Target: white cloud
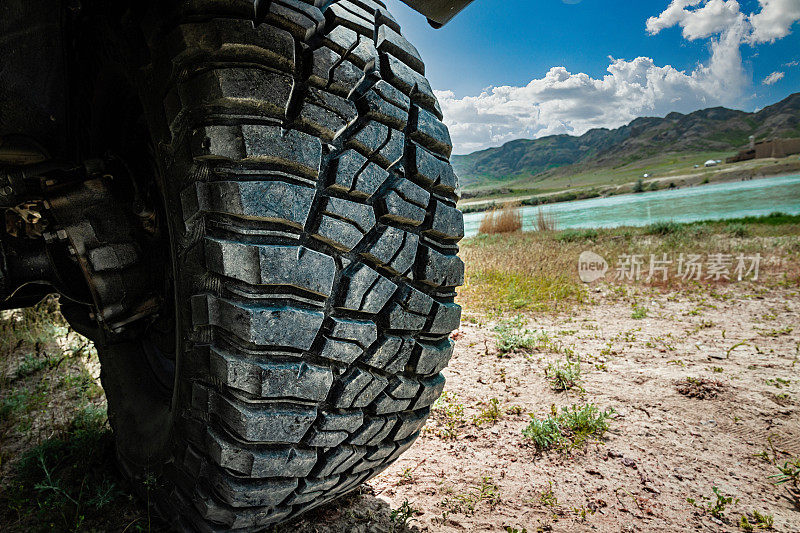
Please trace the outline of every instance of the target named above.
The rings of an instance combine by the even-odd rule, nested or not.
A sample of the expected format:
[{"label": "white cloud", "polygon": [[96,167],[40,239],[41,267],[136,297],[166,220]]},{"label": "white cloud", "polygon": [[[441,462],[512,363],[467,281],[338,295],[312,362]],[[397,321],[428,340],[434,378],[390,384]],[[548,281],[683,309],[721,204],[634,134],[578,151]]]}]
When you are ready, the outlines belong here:
[{"label": "white cloud", "polygon": [[724,73],[727,68],[740,68],[741,64],[737,57],[729,58],[726,50],[714,53],[714,59],[706,66],[701,66],[691,73],[682,72],[670,66],[657,66],[651,58],[641,57],[631,60],[613,59],[603,78],[593,78],[583,73],[571,73],[563,67],[554,67],[542,78],[533,80],[524,87],[501,86],[484,91],[480,95],[458,98],[450,91],[437,92],[457,153],[465,153],[503,143],[520,137],[531,138],[563,133],[579,135],[595,127],[618,127],[642,115],[664,115],[672,111],[687,112],[708,106],[733,103],[729,96],[740,93],[742,72]]},{"label": "white cloud", "polygon": [[677,25],[682,27],[683,36],[690,40],[709,37],[720,33],[744,20],[744,16],[740,11],[738,0],[709,0],[700,7],[692,10],[688,8],[697,6],[703,0],[673,0],[664,12],[658,16],[649,18],[646,23],[646,29],[651,34],[656,34],[665,29]]},{"label": "white cloud", "polygon": [[765,85],[772,85],[784,78],[785,74],[784,72],[776,71],[767,76],[762,82]]},{"label": "white cloud", "polygon": [[[756,44],[782,38],[790,32],[793,23],[800,19],[800,0],[759,0],[760,12],[748,14],[742,13],[738,0],[673,0],[661,14],[646,21],[646,30],[653,35],[673,26],[681,26],[683,37],[689,40],[709,39],[711,54],[707,61],[698,65],[690,72],[679,70],[669,65],[657,66],[651,58],[641,57],[632,60],[612,59],[605,75],[597,79],[583,73],[571,73],[564,66],[552,67],[544,77],[533,80],[523,87],[503,86],[486,89],[480,95],[458,98],[450,91],[437,91],[455,147],[455,153],[463,153],[498,145],[517,138],[535,138],[550,134],[567,133],[579,135],[594,127],[618,127],[640,116],[662,116],[672,111],[687,112],[715,105],[736,105],[742,102],[746,91],[752,82],[743,69],[740,48],[743,43]],[[774,84],[779,78],[769,81],[775,73],[763,81]]]},{"label": "white cloud", "polygon": [[749,20],[752,27],[752,32],[749,37],[751,43],[773,42],[788,35],[793,24],[800,19],[800,0],[759,0],[762,10],[758,13],[750,15]]}]

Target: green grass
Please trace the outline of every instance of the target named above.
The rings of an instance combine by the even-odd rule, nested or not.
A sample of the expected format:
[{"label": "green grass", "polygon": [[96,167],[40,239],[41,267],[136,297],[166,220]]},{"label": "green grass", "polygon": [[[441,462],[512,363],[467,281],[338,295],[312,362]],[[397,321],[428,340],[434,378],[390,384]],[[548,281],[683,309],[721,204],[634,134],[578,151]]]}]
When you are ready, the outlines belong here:
[{"label": "green grass", "polygon": [[26,451],[15,465],[0,499],[0,519],[5,525],[5,531],[42,531],[47,530],[66,531],[121,530],[128,526],[130,531],[147,531],[148,519],[127,491],[116,470],[111,432],[107,425],[105,410],[88,404],[77,411],[70,423],[55,436]]},{"label": "green grass", "polygon": [[600,439],[609,428],[609,422],[615,412],[613,408],[602,411],[592,403],[582,405],[573,405],[569,407],[563,407],[560,412],[553,407],[550,416],[542,418],[531,415],[531,422],[522,432],[523,436],[531,440],[539,450],[545,450],[555,447],[561,449],[579,448],[592,438]]}]

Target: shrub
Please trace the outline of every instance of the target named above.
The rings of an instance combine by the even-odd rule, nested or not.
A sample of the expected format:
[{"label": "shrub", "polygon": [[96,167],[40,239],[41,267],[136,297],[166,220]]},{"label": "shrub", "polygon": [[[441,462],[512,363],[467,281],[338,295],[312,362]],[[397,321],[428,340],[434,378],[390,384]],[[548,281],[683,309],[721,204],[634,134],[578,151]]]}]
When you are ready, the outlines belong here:
[{"label": "shrub", "polygon": [[554,214],[550,211],[546,212],[539,208],[536,219],[536,231],[551,231],[556,229],[556,218]]},{"label": "shrub", "polygon": [[519,205],[514,203],[505,203],[502,207],[493,209],[485,214],[481,221],[479,228],[479,233],[486,234],[492,234],[516,232],[522,230],[522,214]]}]

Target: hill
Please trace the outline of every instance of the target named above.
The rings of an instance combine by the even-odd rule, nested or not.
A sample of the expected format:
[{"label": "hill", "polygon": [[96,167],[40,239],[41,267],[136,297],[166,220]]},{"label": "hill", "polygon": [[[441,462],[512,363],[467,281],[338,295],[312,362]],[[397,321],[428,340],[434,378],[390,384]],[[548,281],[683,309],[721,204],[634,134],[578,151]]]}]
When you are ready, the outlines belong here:
[{"label": "hill", "polygon": [[466,155],[456,155],[451,158],[462,187],[467,190],[507,187],[518,189],[545,187],[549,178],[586,173],[602,173],[647,159],[735,151],[747,144],[750,135],[754,135],[757,140],[774,137],[800,137],[800,93],[796,93],[775,104],[753,113],[719,107],[705,109],[686,114],[674,112],[662,118],[654,117],[637,118],[627,125],[614,129],[593,129],[580,136],[554,135],[532,140],[521,139],[509,142],[500,147],[486,149]]}]

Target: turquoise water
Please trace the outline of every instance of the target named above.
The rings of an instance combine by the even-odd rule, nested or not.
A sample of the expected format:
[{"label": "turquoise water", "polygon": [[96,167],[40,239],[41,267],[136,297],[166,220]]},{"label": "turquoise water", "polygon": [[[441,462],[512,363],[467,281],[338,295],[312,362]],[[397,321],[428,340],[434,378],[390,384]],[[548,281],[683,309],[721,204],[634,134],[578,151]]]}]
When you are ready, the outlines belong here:
[{"label": "turquoise water", "polygon": [[[640,226],[660,221],[690,222],[700,220],[733,218],[764,215],[777,211],[792,214],[800,214],[800,175],[787,176],[708,185],[583,200],[523,208],[523,230],[532,230],[539,209],[554,215],[558,229],[628,226]],[[476,235],[483,213],[471,213],[464,216],[466,236]]]}]

